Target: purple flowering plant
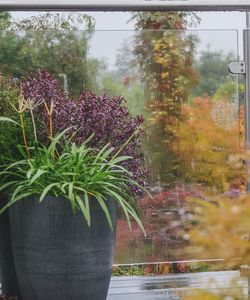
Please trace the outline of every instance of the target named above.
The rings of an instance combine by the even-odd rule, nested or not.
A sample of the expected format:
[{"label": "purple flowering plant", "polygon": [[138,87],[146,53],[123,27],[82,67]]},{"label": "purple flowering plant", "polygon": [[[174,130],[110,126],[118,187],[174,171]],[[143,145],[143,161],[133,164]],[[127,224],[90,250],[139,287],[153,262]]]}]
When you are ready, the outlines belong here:
[{"label": "purple flowering plant", "polygon": [[[141,130],[137,130],[143,122],[142,116],[132,117],[125,105],[126,101],[123,97],[117,96],[110,98],[106,95],[98,96],[96,94],[89,92],[82,93],[79,98],[72,98],[67,95],[52,75],[45,70],[40,70],[37,74],[28,76],[22,83],[22,93],[25,99],[32,99],[36,104],[44,100],[47,105],[38,105],[34,111],[34,114],[38,124],[39,139],[45,144],[49,142],[48,136],[49,136],[48,130],[50,121],[50,114],[48,113],[51,109],[53,121],[53,128],[50,128],[52,136],[59,132],[61,132],[68,128],[75,132],[74,137],[74,141],[77,145],[81,145],[85,141],[94,133],[93,137],[89,142],[89,146],[100,149],[109,143],[117,152],[129,139],[129,143],[123,149],[121,155],[133,157],[134,158],[123,162],[123,166],[132,174],[132,179],[136,181],[139,185],[144,187],[147,185],[146,180],[146,173],[142,166],[144,161],[141,146]],[[131,191],[140,196],[142,192],[139,186],[131,186]]]}]

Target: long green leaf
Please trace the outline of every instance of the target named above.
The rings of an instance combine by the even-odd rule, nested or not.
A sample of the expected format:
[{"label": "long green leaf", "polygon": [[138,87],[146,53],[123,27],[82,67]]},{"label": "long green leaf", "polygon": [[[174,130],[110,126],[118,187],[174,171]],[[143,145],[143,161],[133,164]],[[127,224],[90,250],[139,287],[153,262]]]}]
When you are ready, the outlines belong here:
[{"label": "long green leaf", "polygon": [[2,208],[1,207],[0,214],[1,214],[11,206],[18,201],[28,197],[29,196],[33,195],[33,192],[25,192],[27,193],[22,193],[14,198],[14,199],[10,201]]},{"label": "long green leaf", "polygon": [[85,205],[84,207],[84,204],[80,196],[76,194],[76,200],[84,216],[88,226],[90,227],[91,223],[90,213],[88,207],[87,209]]},{"label": "long green leaf", "polygon": [[122,208],[127,220],[129,228],[131,229],[131,223],[129,215],[125,205],[124,206],[124,202],[118,194],[118,198],[117,195],[114,191],[110,190],[107,190],[105,194],[107,195],[118,203]]},{"label": "long green leaf", "polygon": [[88,194],[85,190],[84,195],[85,208],[86,210],[87,218],[89,221],[89,227],[91,224],[91,218],[90,214],[89,199]]},{"label": "long green leaf", "polygon": [[76,210],[75,199],[74,189],[74,185],[71,181],[69,184],[68,182],[68,197],[70,201],[73,213],[75,214]]},{"label": "long green leaf", "polygon": [[43,191],[39,199],[39,202],[42,202],[46,196],[52,188],[58,186],[58,183],[52,183],[48,185]]},{"label": "long green leaf", "polygon": [[8,182],[0,186],[0,191],[7,189],[9,187],[13,187],[14,184],[17,184],[17,181],[12,181]]},{"label": "long green leaf", "polygon": [[21,125],[17,122],[9,118],[5,117],[0,117],[0,121],[12,123],[19,126]]},{"label": "long green leaf", "polygon": [[132,159],[134,158],[130,156],[120,156],[122,157],[118,157],[110,160],[109,162],[110,164],[115,165],[122,162]]},{"label": "long green leaf", "polygon": [[110,229],[113,231],[113,225],[111,217],[108,209],[104,199],[103,200],[103,196],[98,193],[94,193],[94,195],[96,199],[99,203],[99,204],[103,210],[107,219]]},{"label": "long green leaf", "polygon": [[26,150],[24,149],[25,147],[19,144],[18,146],[17,144],[17,147],[22,156],[27,159],[28,157]]},{"label": "long green leaf", "polygon": [[38,169],[35,175],[29,180],[29,184],[31,185],[40,177],[44,174],[48,172],[45,170]]},{"label": "long green leaf", "polygon": [[20,160],[18,161],[8,165],[9,166],[5,168],[5,172],[6,171],[13,168],[14,167],[20,166],[27,165],[27,160]]},{"label": "long green leaf", "polygon": [[65,135],[68,131],[72,129],[72,127],[71,127],[69,128],[68,128],[63,131],[54,138],[51,143],[48,149],[48,153],[49,153],[53,154],[51,155],[54,156],[56,149],[56,147],[62,137],[65,136]]}]

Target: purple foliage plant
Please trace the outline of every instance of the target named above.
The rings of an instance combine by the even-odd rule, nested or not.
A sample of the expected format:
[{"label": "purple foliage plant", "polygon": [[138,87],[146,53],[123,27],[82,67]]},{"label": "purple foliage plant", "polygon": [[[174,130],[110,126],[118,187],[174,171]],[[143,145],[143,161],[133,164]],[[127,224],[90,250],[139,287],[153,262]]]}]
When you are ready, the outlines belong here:
[{"label": "purple foliage plant", "polygon": [[[58,82],[45,70],[40,70],[37,74],[28,76],[22,85],[23,98],[30,99],[36,103],[45,101],[49,109],[53,105],[53,135],[66,129],[72,127],[76,132],[74,140],[77,144],[81,144],[94,132],[94,136],[90,142],[90,146],[96,148],[100,148],[109,143],[113,147],[117,150],[121,148],[143,122],[142,116],[132,117],[125,105],[125,100],[122,96],[117,96],[110,98],[106,95],[98,96],[94,93],[88,92],[81,94],[79,98],[72,98],[67,95],[60,86]],[[125,165],[131,173],[133,178],[142,186],[146,186],[145,173],[143,166],[143,156],[141,148],[141,132],[139,131],[122,151],[121,155],[126,155],[134,158],[126,161]],[[44,105],[39,105],[34,112],[39,124],[39,132],[40,138],[45,144],[48,136],[49,118]],[[135,194],[140,195],[141,191],[134,185],[131,189]]]}]

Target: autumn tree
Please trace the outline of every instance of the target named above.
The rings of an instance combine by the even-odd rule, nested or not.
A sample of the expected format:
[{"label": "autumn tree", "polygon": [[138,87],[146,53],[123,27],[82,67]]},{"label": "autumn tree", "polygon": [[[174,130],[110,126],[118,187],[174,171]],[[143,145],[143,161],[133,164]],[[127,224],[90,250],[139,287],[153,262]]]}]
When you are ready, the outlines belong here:
[{"label": "autumn tree", "polygon": [[[134,14],[133,18],[136,22],[136,29],[140,30],[137,35],[135,42],[136,44],[134,52],[136,56],[142,76],[141,80],[145,83],[145,92],[147,99],[147,108],[150,114],[147,120],[147,141],[149,157],[148,156],[149,167],[154,184],[158,181],[165,186],[175,182],[180,175],[180,171],[178,159],[178,135],[179,125],[181,118],[181,105],[187,101],[190,90],[198,81],[198,75],[194,67],[194,53],[197,40],[193,35],[186,34],[184,30],[190,22],[194,23],[198,21],[195,15],[178,12],[168,13],[157,12],[151,13],[138,13]],[[173,145],[177,146],[173,150]]]},{"label": "autumn tree", "polygon": [[241,157],[241,152],[240,134],[239,130],[241,119],[239,116],[239,109],[237,104],[228,101],[222,98],[215,101],[210,97],[198,97],[193,100],[192,105],[186,103],[183,107],[182,113],[185,119],[180,125],[179,133],[180,157],[182,172],[186,182],[190,184],[200,184],[215,193],[220,193],[225,191],[234,190],[238,191],[242,189],[245,181],[243,161]]}]

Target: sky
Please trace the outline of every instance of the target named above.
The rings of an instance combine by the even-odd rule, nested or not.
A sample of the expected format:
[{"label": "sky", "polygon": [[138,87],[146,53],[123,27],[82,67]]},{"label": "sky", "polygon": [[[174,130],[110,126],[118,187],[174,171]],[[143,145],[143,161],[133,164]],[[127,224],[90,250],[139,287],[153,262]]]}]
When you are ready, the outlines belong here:
[{"label": "sky", "polygon": [[[195,28],[194,34],[198,36],[200,40],[200,42],[197,52],[205,49],[209,46],[211,49],[225,52],[229,52],[231,51],[239,55],[241,59],[243,55],[243,49],[242,45],[243,41],[242,36],[242,31],[246,26],[245,13],[239,12],[206,12],[202,13],[197,13],[201,19],[201,21],[197,28]],[[93,39],[92,50],[93,56],[100,56],[100,49],[104,57],[109,57],[109,63],[112,65],[114,61],[115,54],[120,47],[125,39],[131,37],[132,33],[126,32],[97,32]],[[131,13],[119,13],[112,12],[108,13],[96,12],[90,14],[96,19],[96,30],[133,30],[134,26],[134,22],[127,22],[131,17]],[[111,43],[112,47],[106,45],[110,45]]]},{"label": "sky", "polygon": [[[201,17],[201,22],[198,28],[201,29],[208,29],[206,28],[215,29],[217,28],[222,29],[229,29],[234,28],[241,29],[245,27],[245,13],[241,12],[198,12],[197,15]],[[96,21],[96,30],[128,30],[133,29],[133,22],[127,22],[131,17],[131,13],[121,12],[92,12],[88,14],[94,17]],[[38,14],[35,12],[14,12],[11,14],[17,18],[21,18],[27,16]]]},{"label": "sky", "polygon": [[[197,13],[201,18],[201,22],[198,28],[201,29],[229,29],[233,28],[233,29],[237,28],[241,29],[245,27],[245,13],[239,12],[202,12]],[[127,23],[131,16],[131,13],[113,12],[93,12],[88,14],[92,15],[96,21],[96,30],[110,30],[114,29],[118,30],[133,29],[133,22]]]},{"label": "sky", "polygon": [[[204,12],[196,14],[201,18],[201,21],[197,28],[195,28],[194,34],[198,36],[200,40],[198,52],[209,47],[213,50],[217,50],[225,52],[233,51],[236,55],[238,53],[241,59],[243,49],[242,45],[243,41],[242,36],[242,31],[246,26],[246,15],[242,12]],[[134,22],[128,22],[131,17],[131,13],[121,12],[92,12],[88,13],[95,18],[96,24],[96,32],[92,39],[92,44],[90,48],[90,55],[98,58],[105,57],[107,62],[112,67],[114,65],[117,52],[121,47],[123,42],[132,38],[134,26]],[[12,15],[17,18],[21,18],[25,16],[29,16],[35,12],[16,12]]]}]

